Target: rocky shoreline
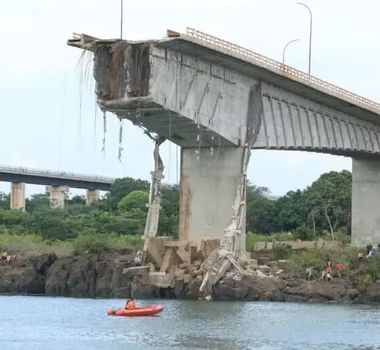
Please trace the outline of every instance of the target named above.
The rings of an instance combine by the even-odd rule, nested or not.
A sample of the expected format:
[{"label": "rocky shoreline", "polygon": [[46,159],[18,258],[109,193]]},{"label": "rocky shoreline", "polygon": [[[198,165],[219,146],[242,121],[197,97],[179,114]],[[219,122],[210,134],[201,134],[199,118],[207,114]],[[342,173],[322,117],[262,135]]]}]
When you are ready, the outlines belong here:
[{"label": "rocky shoreline", "polygon": [[[33,257],[18,257],[16,261],[9,265],[0,265],[0,294],[41,295],[49,296],[119,298],[133,297],[138,299],[144,298],[200,299],[199,289],[203,278],[198,265],[192,266],[184,266],[175,270],[173,274],[173,282],[170,287],[162,287],[152,284],[140,275],[133,273],[125,273],[125,256],[117,253],[98,256],[93,254],[63,258],[57,258],[55,254],[49,254]],[[343,278],[330,281],[309,280],[291,277],[280,269],[275,261],[269,266],[262,266],[253,274],[238,277],[234,274],[227,275],[214,286],[212,293],[212,299],[219,300],[263,301],[321,303],[343,303],[380,304],[380,282],[375,283],[363,291],[359,290],[353,281]]]}]

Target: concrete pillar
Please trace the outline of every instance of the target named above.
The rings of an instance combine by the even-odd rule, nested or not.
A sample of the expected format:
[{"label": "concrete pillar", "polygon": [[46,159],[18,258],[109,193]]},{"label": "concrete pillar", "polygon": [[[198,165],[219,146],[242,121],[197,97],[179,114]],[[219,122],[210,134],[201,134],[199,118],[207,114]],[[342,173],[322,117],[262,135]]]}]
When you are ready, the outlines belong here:
[{"label": "concrete pillar", "polygon": [[49,194],[50,204],[50,208],[55,209],[63,209],[64,207],[65,198],[66,194],[68,191],[68,187],[64,186],[48,186],[47,185],[46,190]]},{"label": "concrete pillar", "polygon": [[10,209],[13,210],[18,210],[25,211],[25,183],[17,182],[12,182],[11,184],[10,205]]},{"label": "concrete pillar", "polygon": [[371,243],[380,243],[380,160],[352,159],[352,172],[353,176],[352,187],[352,226],[351,241],[353,244],[362,246]]},{"label": "concrete pillar", "polygon": [[86,192],[86,205],[90,205],[98,201],[100,196],[99,191],[100,190],[92,189],[87,189]]},{"label": "concrete pillar", "polygon": [[[229,224],[232,215],[238,186],[241,180],[241,173],[243,152],[243,148],[233,147],[222,147],[211,150],[208,148],[182,148],[181,153],[180,205],[179,222],[179,236],[180,240],[198,240],[203,236],[223,238],[224,231]],[[245,250],[245,225],[243,225],[242,240],[242,249]]]}]

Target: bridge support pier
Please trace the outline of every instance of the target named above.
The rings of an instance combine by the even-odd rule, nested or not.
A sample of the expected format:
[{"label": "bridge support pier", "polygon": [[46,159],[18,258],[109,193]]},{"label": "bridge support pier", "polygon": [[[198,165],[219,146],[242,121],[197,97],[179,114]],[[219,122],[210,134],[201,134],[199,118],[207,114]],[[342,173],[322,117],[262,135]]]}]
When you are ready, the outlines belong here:
[{"label": "bridge support pier", "polygon": [[64,186],[47,186],[46,190],[49,194],[50,206],[50,208],[55,209],[63,209],[64,207],[65,200],[65,196],[68,191],[68,187]]},{"label": "bridge support pier", "polygon": [[25,211],[25,183],[19,182],[12,182],[11,184],[10,205],[10,209],[13,210],[18,210]]},{"label": "bridge support pier", "polygon": [[371,243],[380,243],[380,160],[352,159],[352,172],[353,176],[352,185],[352,224],[351,241],[353,244],[362,246]]},{"label": "bridge support pier", "polygon": [[100,197],[99,190],[93,189],[87,189],[86,192],[86,204],[87,206],[91,205],[95,203],[99,200]]},{"label": "bridge support pier", "polygon": [[[230,223],[238,187],[241,181],[241,173],[244,147],[220,147],[215,149],[205,148],[181,148],[181,155],[180,205],[179,221],[179,236],[180,240],[199,240],[202,236],[217,237],[222,237],[225,230]],[[245,232],[242,232],[242,249],[245,250]]]}]

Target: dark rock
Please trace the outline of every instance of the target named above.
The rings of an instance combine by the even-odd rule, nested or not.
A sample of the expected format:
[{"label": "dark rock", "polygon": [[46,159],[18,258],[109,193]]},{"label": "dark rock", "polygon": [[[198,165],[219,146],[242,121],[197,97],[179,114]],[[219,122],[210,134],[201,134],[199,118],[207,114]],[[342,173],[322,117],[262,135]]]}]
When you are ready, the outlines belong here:
[{"label": "dark rock", "polygon": [[21,294],[45,294],[45,276],[38,273],[33,266],[21,267],[17,267],[8,266],[4,267],[1,267],[0,289],[0,293]]},{"label": "dark rock", "polygon": [[229,277],[223,279],[213,287],[213,300],[241,300],[246,294],[248,290],[247,286],[241,283],[239,287],[237,285],[237,281],[232,278],[233,277]]},{"label": "dark rock", "polygon": [[86,262],[79,260],[73,265],[66,282],[68,290],[70,291],[70,296],[79,297],[96,297],[95,292],[96,274],[93,262],[91,260]]},{"label": "dark rock", "polygon": [[66,296],[70,295],[67,285],[66,281],[70,272],[70,268],[68,265],[70,260],[66,259],[58,259],[52,264],[48,270],[46,280],[46,294],[50,296]]},{"label": "dark rock", "polygon": [[160,288],[147,283],[144,279],[138,276],[135,276],[132,281],[130,287],[130,296],[133,298],[159,298],[160,296]]},{"label": "dark rock", "polygon": [[314,282],[313,285],[313,296],[316,300],[319,296],[322,300],[333,301],[343,301],[348,299],[348,295],[347,290],[345,283],[340,280],[333,280],[329,282],[328,281]]},{"label": "dark rock", "polygon": [[[0,293],[25,294],[44,294],[53,296],[143,298],[172,298],[197,300],[202,296],[199,289],[203,279],[203,270],[182,264],[183,269],[176,269],[173,287],[161,288],[150,284],[146,272],[136,273],[123,273],[123,265],[115,263],[119,261],[119,255],[113,254],[100,256],[88,254],[81,256],[58,258],[52,253],[31,258],[18,257],[16,261],[10,265],[0,266]],[[312,280],[296,279],[273,277],[243,276],[239,278],[229,276],[222,279],[213,289],[212,297],[216,300],[258,300],[305,302],[326,302],[380,304],[380,282],[376,283],[360,294],[355,285],[347,279],[334,279],[330,282]],[[275,263],[270,263],[272,270],[277,268]],[[193,277],[184,271],[191,270]]]},{"label": "dark rock", "polygon": [[[123,298],[131,297],[131,283],[133,276],[127,274],[123,274],[123,268],[120,267],[116,268],[111,265],[107,265],[106,272],[109,268],[113,269],[112,273],[112,277],[109,284],[104,286],[108,289],[107,293],[109,296]],[[98,272],[98,278],[108,281],[106,276],[101,276]]]},{"label": "dark rock", "polygon": [[283,291],[284,295],[284,300],[287,301],[292,301],[296,302],[299,301],[306,302],[310,300],[313,294],[313,289],[310,281],[306,281],[301,279],[296,279],[298,280],[291,280],[287,282],[287,286],[285,287]]},{"label": "dark rock", "polygon": [[285,285],[284,281],[278,278],[269,278],[249,277],[251,278],[246,282],[249,283],[249,288],[244,300],[262,300],[279,301],[283,301],[284,297],[282,291]]},{"label": "dark rock", "polygon": [[56,254],[52,253],[50,254],[45,254],[36,258],[34,261],[34,266],[37,272],[40,273],[44,274],[46,273],[48,268],[52,265],[57,258]]},{"label": "dark rock", "polygon": [[355,303],[368,304],[379,304],[380,302],[380,282],[376,282],[365,290],[355,301]]},{"label": "dark rock", "polygon": [[58,295],[78,297],[95,297],[96,273],[93,260],[86,257],[80,257],[76,258],[67,258],[60,260],[56,260],[48,270],[46,284],[46,295]]},{"label": "dark rock", "polygon": [[200,288],[202,281],[198,279],[194,279],[185,287],[184,294],[184,299],[187,299],[198,300],[200,296],[199,288]]},{"label": "dark rock", "polygon": [[174,292],[175,298],[179,299],[183,299],[185,294],[185,283],[184,283],[183,279],[181,280],[175,280],[174,285]]},{"label": "dark rock", "polygon": [[349,281],[339,279],[335,279],[329,282],[327,281],[308,281],[300,279],[287,281],[287,286],[284,290],[284,295],[285,301],[319,302],[337,302],[346,303],[356,298],[358,292]]},{"label": "dark rock", "polygon": [[[106,261],[96,261],[95,264],[96,277],[95,294],[98,297],[125,297],[129,292],[129,288],[128,289],[127,294],[118,292],[120,291],[112,290],[112,282],[114,278],[116,282],[123,283],[116,277],[114,277],[114,274],[118,276],[121,272],[120,269],[114,269],[110,263]],[[128,282],[128,288],[129,284]]]}]

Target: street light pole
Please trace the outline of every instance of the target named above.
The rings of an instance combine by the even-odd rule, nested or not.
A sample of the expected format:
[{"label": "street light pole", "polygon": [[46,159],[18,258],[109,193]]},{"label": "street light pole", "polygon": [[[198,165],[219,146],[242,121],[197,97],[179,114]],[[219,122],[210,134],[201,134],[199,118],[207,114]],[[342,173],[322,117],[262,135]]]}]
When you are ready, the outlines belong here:
[{"label": "street light pole", "polygon": [[309,6],[304,3],[300,2],[296,2],[296,3],[305,7],[306,7],[309,12],[310,16],[309,34],[309,60],[308,71],[309,77],[310,79],[311,67],[311,57],[312,39],[312,12]]},{"label": "street light pole", "polygon": [[286,43],[286,44],[283,49],[282,60],[283,67],[285,64],[285,52],[287,47],[292,43],[301,40],[299,39],[294,39],[290,41]]},{"label": "street light pole", "polygon": [[123,0],[120,0],[120,37],[122,40],[123,36]]}]

